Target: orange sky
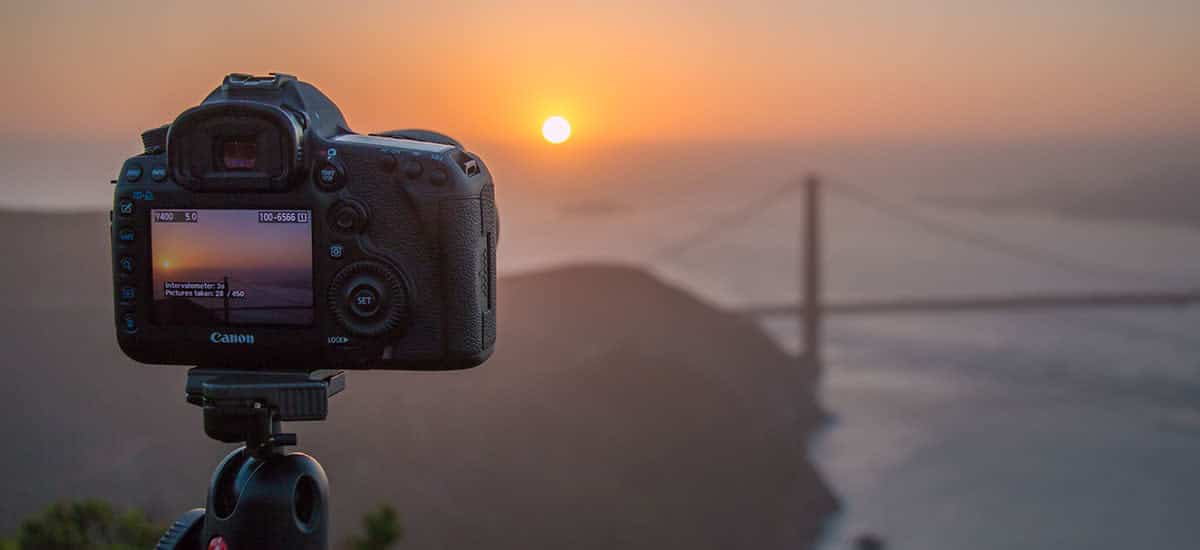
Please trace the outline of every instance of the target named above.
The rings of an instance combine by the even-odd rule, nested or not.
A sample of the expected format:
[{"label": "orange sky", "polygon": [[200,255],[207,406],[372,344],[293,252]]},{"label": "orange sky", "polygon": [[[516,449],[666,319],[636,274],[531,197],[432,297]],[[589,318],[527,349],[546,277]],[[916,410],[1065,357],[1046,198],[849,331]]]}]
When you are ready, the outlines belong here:
[{"label": "orange sky", "polygon": [[542,119],[557,113],[569,118],[575,130],[571,145],[620,141],[1013,138],[1052,136],[1095,137],[1190,132],[1200,128],[1200,31],[1200,1],[1172,0],[1148,4],[1094,0],[1047,2],[977,2],[925,0],[837,6],[829,2],[506,2],[502,3],[284,2],[268,5],[252,2],[44,2],[0,7],[0,38],[6,82],[0,94],[0,123],[8,136],[120,138],[164,122],[199,100],[228,72],[288,71],[316,84],[341,105],[353,128],[364,132],[411,126],[439,128],[465,140],[535,145]]},{"label": "orange sky", "polygon": [[292,271],[305,276],[311,271],[311,225],[296,223],[258,224],[258,212],[251,210],[202,210],[198,212],[199,220],[193,223],[153,223],[153,268],[162,280],[184,280],[188,277],[202,276],[217,277],[219,273],[245,279],[253,276],[252,270]]}]

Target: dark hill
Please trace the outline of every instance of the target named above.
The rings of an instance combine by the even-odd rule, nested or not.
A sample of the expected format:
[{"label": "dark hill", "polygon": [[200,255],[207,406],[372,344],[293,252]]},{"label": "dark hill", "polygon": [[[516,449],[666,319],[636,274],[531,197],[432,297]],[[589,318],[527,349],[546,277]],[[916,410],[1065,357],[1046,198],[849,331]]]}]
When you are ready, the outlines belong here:
[{"label": "dark hill", "polygon": [[[708,306],[636,269],[612,266],[580,266],[502,279],[500,343],[495,357],[481,368],[451,374],[366,372],[349,374],[348,390],[334,400],[328,422],[297,425],[303,448],[321,459],[332,481],[336,536],[345,536],[368,507],[385,500],[399,507],[413,548],[801,548],[810,546],[836,503],[806,456],[806,441],[821,420],[814,396],[815,373],[802,371],[750,322]],[[21,518],[59,497],[96,496],[146,507],[163,519],[202,502],[209,474],[227,447],[204,439],[198,409],[183,403],[184,368],[138,366],[123,357],[113,343],[104,216],[0,213],[2,267],[0,339],[5,378],[0,387],[0,534],[10,534]]]}]

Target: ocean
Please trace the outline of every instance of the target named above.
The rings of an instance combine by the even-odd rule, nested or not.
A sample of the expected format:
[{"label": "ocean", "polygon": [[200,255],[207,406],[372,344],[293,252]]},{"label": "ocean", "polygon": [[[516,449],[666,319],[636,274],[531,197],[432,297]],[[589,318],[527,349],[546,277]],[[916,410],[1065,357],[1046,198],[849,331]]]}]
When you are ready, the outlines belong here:
[{"label": "ocean", "polygon": [[[1129,140],[1109,143],[950,145],[690,144],[616,147],[571,153],[571,158],[537,162],[506,147],[479,147],[497,180],[501,219],[500,271],[511,274],[574,262],[598,260],[642,266],[710,303],[734,309],[796,301],[802,197],[794,185],[809,170],[822,174],[826,299],[830,303],[870,300],[1004,296],[1087,291],[1159,291],[1200,289],[1200,222],[1200,207],[1188,210],[1186,200],[1200,184],[1194,140]],[[1192,473],[1200,447],[1200,307],[1130,307],[880,314],[828,318],[821,399],[832,420],[813,444],[814,457],[843,504],[843,511],[827,533],[824,549],[843,549],[862,533],[876,533],[892,547],[936,550],[970,548],[1187,548],[1200,539],[1200,478]],[[57,169],[64,179],[41,194],[16,180],[34,169],[16,164],[0,185],[9,208],[107,209],[104,182],[120,163],[97,153],[80,161],[102,172],[93,178],[83,165]],[[794,353],[799,349],[797,319],[782,315],[757,320],[779,346]]]}]

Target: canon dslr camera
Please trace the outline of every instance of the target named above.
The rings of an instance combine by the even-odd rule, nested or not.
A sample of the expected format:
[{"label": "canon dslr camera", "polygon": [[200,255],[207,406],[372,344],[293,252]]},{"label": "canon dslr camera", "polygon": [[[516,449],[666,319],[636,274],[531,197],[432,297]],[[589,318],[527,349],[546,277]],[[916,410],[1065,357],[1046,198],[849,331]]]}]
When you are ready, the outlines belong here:
[{"label": "canon dslr camera", "polygon": [[351,131],[334,103],[313,86],[288,75],[254,76],[232,73],[201,104],[182,113],[172,124],[143,133],[144,153],[126,160],[116,183],[111,233],[117,334],[120,347],[129,357],[144,363],[198,365],[217,368],[289,370],[346,369],[456,369],[477,366],[491,354],[496,338],[496,254],[498,223],[492,179],[482,160],[445,135],[415,130],[360,135]]}]

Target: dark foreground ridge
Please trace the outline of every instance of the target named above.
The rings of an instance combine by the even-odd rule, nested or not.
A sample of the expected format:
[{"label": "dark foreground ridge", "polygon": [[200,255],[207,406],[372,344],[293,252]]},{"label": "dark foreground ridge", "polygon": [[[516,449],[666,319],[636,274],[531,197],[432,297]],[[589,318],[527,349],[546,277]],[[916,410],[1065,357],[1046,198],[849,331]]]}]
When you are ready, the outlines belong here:
[{"label": "dark foreground ridge", "polygon": [[[406,526],[406,548],[810,548],[836,503],[807,456],[807,441],[822,420],[814,392],[816,373],[802,371],[745,318],[715,309],[637,269],[593,264],[505,278],[500,286],[500,339],[495,356],[481,368],[450,374],[352,372],[345,393],[333,400],[328,422],[294,425],[304,450],[319,458],[331,477],[335,534],[339,541],[352,531],[361,515],[380,501],[395,504]],[[105,216],[96,214],[52,215],[0,213],[2,265],[0,292],[4,379],[0,401],[0,535],[12,533],[19,520],[56,499],[95,496],[145,508],[164,521],[202,502],[209,475],[226,447],[204,438],[199,411],[183,401],[184,368],[137,366],[119,354],[112,335]]]}]

